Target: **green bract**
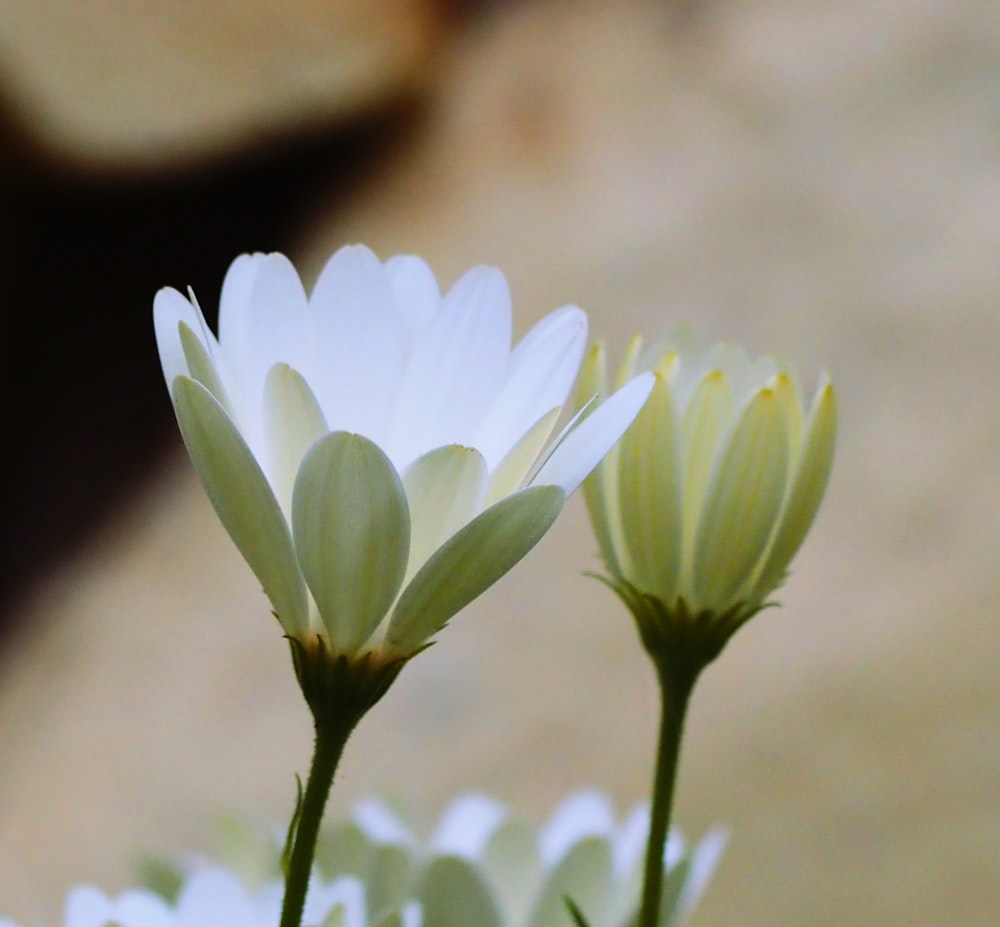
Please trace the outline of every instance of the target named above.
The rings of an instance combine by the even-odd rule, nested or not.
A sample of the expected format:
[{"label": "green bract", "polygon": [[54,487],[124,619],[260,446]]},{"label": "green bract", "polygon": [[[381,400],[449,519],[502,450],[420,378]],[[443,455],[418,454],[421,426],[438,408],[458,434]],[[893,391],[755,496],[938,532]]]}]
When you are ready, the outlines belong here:
[{"label": "green bract", "polygon": [[548,530],[566,499],[629,425],[648,394],[653,377],[631,383],[560,440],[543,462],[539,461],[579,368],[588,334],[585,314],[566,306],[543,319],[512,350],[510,296],[502,273],[492,268],[474,268],[442,295],[428,266],[416,257],[396,257],[383,264],[369,249],[353,245],[332,255],[308,298],[291,263],[281,255],[243,255],[233,263],[222,286],[218,339],[208,328],[196,301],[168,288],[156,294],[154,316],[160,359],[188,451],[218,516],[259,580],[288,636],[299,640],[321,638],[328,654],[380,653],[388,661],[410,657],[457,612],[512,568]]},{"label": "green bract", "polygon": [[[720,344],[708,350],[681,333],[644,351],[638,338],[632,343],[618,378],[624,384],[641,371],[653,371],[656,381],[649,400],[625,436],[584,483],[587,505],[611,583],[636,613],[660,610],[669,615],[724,616],[733,628],[766,604],[767,597],[783,579],[818,510],[831,470],[836,432],[836,404],[833,386],[824,375],[808,408],[791,371],[771,358],[752,360],[738,347]],[[586,359],[578,391],[582,402],[608,391],[604,351],[597,345]]]}]

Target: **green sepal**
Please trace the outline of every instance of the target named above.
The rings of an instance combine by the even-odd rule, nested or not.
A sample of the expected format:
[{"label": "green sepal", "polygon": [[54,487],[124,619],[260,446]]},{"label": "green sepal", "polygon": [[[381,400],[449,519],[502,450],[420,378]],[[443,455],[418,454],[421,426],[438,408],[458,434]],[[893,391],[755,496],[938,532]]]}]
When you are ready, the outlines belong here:
[{"label": "green sepal", "polygon": [[347,654],[334,651],[320,634],[302,638],[288,637],[294,667],[300,687],[318,725],[332,724],[336,727],[356,724],[364,714],[380,700],[410,657],[388,657],[380,652],[366,652],[362,654]]}]

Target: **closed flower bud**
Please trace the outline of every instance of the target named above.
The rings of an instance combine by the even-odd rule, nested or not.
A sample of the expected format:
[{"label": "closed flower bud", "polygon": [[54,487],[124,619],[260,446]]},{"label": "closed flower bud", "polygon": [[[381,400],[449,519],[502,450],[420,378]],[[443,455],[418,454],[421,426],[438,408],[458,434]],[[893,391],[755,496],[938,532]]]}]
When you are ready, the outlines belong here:
[{"label": "closed flower bud", "polygon": [[[707,349],[682,332],[644,351],[638,338],[632,343],[617,379],[624,384],[641,371],[652,371],[656,380],[649,400],[620,443],[585,482],[585,496],[610,583],[637,617],[647,647],[655,646],[669,624],[695,624],[713,632],[708,646],[721,646],[738,626],[763,607],[784,577],[818,510],[831,470],[836,434],[836,402],[833,386],[824,374],[809,404],[789,368],[769,357],[752,360],[741,348],[723,344]],[[586,359],[579,389],[581,398],[608,392],[604,352],[598,345]]]}]

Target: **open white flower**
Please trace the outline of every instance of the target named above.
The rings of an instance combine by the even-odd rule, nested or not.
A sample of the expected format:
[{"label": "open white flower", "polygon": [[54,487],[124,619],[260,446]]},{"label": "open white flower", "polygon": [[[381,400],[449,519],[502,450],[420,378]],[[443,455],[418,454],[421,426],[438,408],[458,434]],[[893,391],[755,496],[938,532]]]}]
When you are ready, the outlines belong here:
[{"label": "open white flower", "polygon": [[418,258],[400,255],[383,264],[367,248],[351,245],[332,255],[308,298],[292,264],[282,255],[244,255],[233,263],[222,286],[218,339],[209,331],[196,301],[168,288],[157,293],[153,312],[160,357],[185,443],[219,517],[261,583],[287,635],[295,640],[320,636],[333,653],[410,657],[456,613],[508,571],[542,537],[574,489],[621,435],[647,397],[652,382],[633,382],[565,436],[546,459],[542,455],[578,370],[586,342],[586,316],[576,307],[564,307],[544,319],[511,351],[511,307],[506,281],[498,270],[483,267],[467,272],[443,297],[431,270]]},{"label": "open white flower", "polygon": [[[369,799],[357,805],[353,818],[364,835],[374,843],[401,848],[412,858],[407,894],[420,900],[429,923],[438,923],[438,914],[452,913],[449,923],[466,923],[484,927],[574,927],[565,899],[570,897],[592,927],[626,927],[635,920],[642,882],[643,851],[649,827],[649,808],[639,805],[620,822],[607,796],[597,791],[583,791],[566,798],[543,827],[538,830],[515,818],[505,805],[487,796],[470,794],[449,805],[428,845],[416,836],[405,821],[383,803]],[[661,909],[661,927],[676,927],[686,921],[711,878],[727,839],[724,832],[715,828],[688,850],[679,831],[672,832],[665,853],[664,903]],[[385,870],[385,856],[368,855]],[[363,881],[374,882],[370,873]]]},{"label": "open white flower", "polygon": [[[819,508],[831,469],[836,435],[836,403],[833,385],[824,374],[807,408],[791,369],[769,357],[752,360],[742,349],[731,345],[703,346],[682,330],[644,351],[639,338],[632,343],[618,378],[623,384],[640,371],[653,371],[657,379],[649,400],[623,439],[584,484],[588,508],[611,583],[633,609],[643,610],[642,597],[656,599],[669,614],[714,616],[733,628],[761,608],[774,588],[781,583]],[[597,345],[585,363],[580,386],[580,397],[607,394],[604,351]]]}]

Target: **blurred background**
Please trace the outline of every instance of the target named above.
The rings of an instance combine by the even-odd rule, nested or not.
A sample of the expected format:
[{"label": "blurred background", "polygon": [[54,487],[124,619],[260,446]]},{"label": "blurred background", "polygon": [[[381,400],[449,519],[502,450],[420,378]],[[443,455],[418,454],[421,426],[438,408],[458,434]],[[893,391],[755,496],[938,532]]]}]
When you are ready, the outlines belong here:
[{"label": "blurred background", "polygon": [[[310,282],[333,249],[348,241],[425,256],[445,286],[474,263],[500,265],[513,289],[518,333],[559,304],[578,302],[616,353],[634,330],[654,334],[682,319],[709,335],[794,359],[807,385],[827,366],[841,393],[842,434],[829,497],[776,608],[755,618],[704,676],[693,703],[677,801],[677,822],[694,836],[716,821],[732,828],[731,845],[694,925],[995,925],[999,908],[1000,782],[1000,479],[1000,8],[977,0],[673,0],[470,2],[325,0],[183,2],[6,0],[0,13],[0,400],[6,497],[0,581],[0,913],[26,924],[58,924],[66,888],[84,880],[114,891],[131,884],[142,852],[206,849],[222,810],[281,826],[310,750],[310,727],[278,628],[252,577],[214,517],[180,445],[156,358],[150,304],[160,285],[193,286],[210,317],[228,261],[243,250],[285,250]],[[458,791],[486,788],[540,820],[569,789],[603,786],[624,810],[647,792],[656,709],[654,681],[623,607],[581,572],[597,562],[579,498],[533,556],[464,613],[401,678],[351,742],[333,803],[339,811],[370,790],[389,791],[430,818]]]}]

